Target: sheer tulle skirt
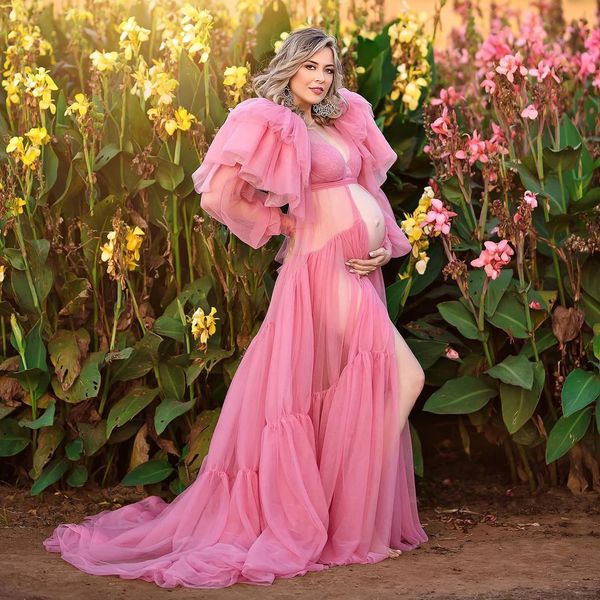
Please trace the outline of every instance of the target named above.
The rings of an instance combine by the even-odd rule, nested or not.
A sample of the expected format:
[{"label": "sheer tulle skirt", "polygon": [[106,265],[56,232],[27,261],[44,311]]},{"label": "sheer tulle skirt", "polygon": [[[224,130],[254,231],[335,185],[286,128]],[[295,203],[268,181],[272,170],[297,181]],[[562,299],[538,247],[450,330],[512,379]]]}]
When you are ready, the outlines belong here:
[{"label": "sheer tulle skirt", "polygon": [[337,216],[326,228],[298,232],[279,274],[264,322],[247,349],[229,389],[212,441],[195,482],[169,504],[155,496],[121,508],[88,517],[82,524],[61,524],[43,544],[86,573],[145,579],[164,587],[223,587],[239,582],[268,585],[277,577],[287,578],[341,564],[378,562],[388,557],[388,548],[411,549],[428,540],[417,515],[410,430],[399,422],[398,402],[399,367],[395,353],[393,325],[388,317],[380,269],[366,277],[349,273],[343,261],[368,254],[368,232],[346,186],[324,193],[323,211],[336,211]]}]

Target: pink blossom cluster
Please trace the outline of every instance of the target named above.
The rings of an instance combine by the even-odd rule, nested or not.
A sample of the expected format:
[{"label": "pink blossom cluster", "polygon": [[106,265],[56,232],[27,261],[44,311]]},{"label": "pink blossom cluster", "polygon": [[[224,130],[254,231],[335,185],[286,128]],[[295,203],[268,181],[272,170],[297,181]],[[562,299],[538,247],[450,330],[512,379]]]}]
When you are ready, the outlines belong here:
[{"label": "pink blossom cluster", "polygon": [[597,90],[600,90],[600,28],[594,28],[584,42],[586,50],[578,58],[578,76],[581,80],[592,79],[592,84]]},{"label": "pink blossom cluster", "polygon": [[436,233],[445,235],[449,234],[451,226],[451,217],[455,216],[458,214],[445,208],[441,200],[433,198],[429,209],[426,214],[424,219],[418,224],[421,228],[433,225],[432,231]]},{"label": "pink blossom cluster", "polygon": [[470,262],[471,266],[478,267],[483,267],[488,278],[495,280],[499,275],[503,266],[508,265],[514,252],[507,239],[504,239],[499,242],[487,241],[484,242],[484,248],[478,258],[474,259]]},{"label": "pink blossom cluster", "polygon": [[508,154],[508,150],[503,144],[506,140],[501,128],[494,123],[491,124],[494,132],[492,138],[488,140],[483,140],[477,130],[473,130],[473,134],[466,134],[467,140],[465,148],[455,152],[455,157],[461,160],[468,160],[470,165],[474,164],[478,160],[483,163],[489,162],[490,158],[497,154]]}]

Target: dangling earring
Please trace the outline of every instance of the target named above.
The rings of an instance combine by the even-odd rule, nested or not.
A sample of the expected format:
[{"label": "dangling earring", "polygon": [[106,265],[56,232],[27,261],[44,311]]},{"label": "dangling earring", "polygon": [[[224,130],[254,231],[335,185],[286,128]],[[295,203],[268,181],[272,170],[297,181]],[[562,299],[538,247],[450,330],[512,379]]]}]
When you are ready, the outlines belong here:
[{"label": "dangling earring", "polygon": [[287,84],[283,90],[284,101],[284,105],[291,109],[294,105],[293,98],[291,90]]},{"label": "dangling earring", "polygon": [[314,115],[321,117],[330,117],[334,114],[335,110],[335,106],[328,97],[317,103],[312,105],[312,111]]}]

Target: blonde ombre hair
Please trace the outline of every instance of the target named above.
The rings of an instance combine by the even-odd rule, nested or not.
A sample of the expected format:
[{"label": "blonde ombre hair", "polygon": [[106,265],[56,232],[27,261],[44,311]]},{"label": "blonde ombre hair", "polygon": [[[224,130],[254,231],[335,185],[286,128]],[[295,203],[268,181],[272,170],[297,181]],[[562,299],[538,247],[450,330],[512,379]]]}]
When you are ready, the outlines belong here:
[{"label": "blonde ombre hair", "polygon": [[[278,51],[264,70],[252,78],[252,86],[257,96],[266,98],[278,104],[284,105],[284,90],[292,76],[298,71],[302,64],[316,52],[327,47],[332,49],[334,60],[334,75],[330,88],[325,97],[333,104],[336,109],[330,117],[325,117],[313,115],[314,121],[322,125],[329,125],[331,121],[343,114],[346,102],[338,92],[339,88],[343,87],[343,67],[338,55],[336,38],[321,29],[313,27],[308,27],[292,31],[285,40]],[[295,106],[290,107],[286,104],[290,109],[306,121],[303,110]]]}]

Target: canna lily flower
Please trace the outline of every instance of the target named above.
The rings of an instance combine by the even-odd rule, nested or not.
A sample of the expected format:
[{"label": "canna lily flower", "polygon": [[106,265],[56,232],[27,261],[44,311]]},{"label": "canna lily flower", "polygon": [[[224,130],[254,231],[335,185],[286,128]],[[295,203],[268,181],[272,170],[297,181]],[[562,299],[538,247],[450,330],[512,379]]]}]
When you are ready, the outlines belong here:
[{"label": "canna lily flower", "polygon": [[119,55],[117,51],[105,52],[101,52],[96,50],[90,54],[90,58],[95,69],[100,72],[109,72],[115,70],[118,60]]},{"label": "canna lily flower", "polygon": [[451,360],[456,360],[459,358],[459,354],[455,349],[450,346],[447,346],[445,350],[445,357]]},{"label": "canna lily flower", "polygon": [[485,247],[478,258],[472,260],[470,264],[475,267],[483,267],[486,274],[490,279],[495,280],[499,275],[503,266],[509,264],[514,251],[507,240],[504,239],[497,243],[490,241],[483,242]]},{"label": "canna lily flower", "polygon": [[452,125],[448,117],[448,109],[445,105],[443,109],[442,115],[438,118],[431,124],[431,128],[434,132],[440,136],[445,136],[450,137],[452,134]]},{"label": "canna lily flower", "polygon": [[533,300],[529,303],[529,307],[532,309],[537,310],[541,309],[541,305],[537,300]]},{"label": "canna lily flower", "polygon": [[25,135],[31,142],[35,146],[41,146],[47,144],[52,138],[49,136],[45,127],[39,128],[33,128],[28,131]]},{"label": "canna lily flower", "polygon": [[538,112],[534,104],[529,104],[521,113],[522,118],[526,118],[531,120],[535,120],[538,116]]},{"label": "canna lily flower", "polygon": [[77,112],[80,117],[84,117],[87,113],[90,107],[90,103],[82,92],[75,95],[75,100],[65,111],[65,115],[69,115]]},{"label": "canna lily flower", "polygon": [[451,223],[451,217],[456,216],[456,213],[445,208],[441,200],[435,198],[431,200],[431,208],[427,213],[424,220],[419,223],[420,228],[425,225],[424,229],[427,234],[430,231],[434,232],[434,236],[439,234],[448,235],[450,231]]},{"label": "canna lily flower", "polygon": [[514,83],[514,75],[518,73],[523,76],[528,75],[528,70],[522,63],[522,58],[519,51],[515,55],[507,54],[500,59],[499,64],[496,68],[496,72],[505,76],[509,82]]},{"label": "canna lily flower", "polygon": [[524,200],[532,209],[537,207],[538,203],[537,202],[537,193],[531,192],[530,190],[526,190],[524,194]]},{"label": "canna lily flower", "polygon": [[216,325],[215,321],[219,319],[213,315],[216,313],[216,308],[212,306],[210,313],[206,316],[202,308],[196,309],[191,318],[191,331],[194,338],[200,341],[202,345],[206,344],[208,338],[216,332]]}]

